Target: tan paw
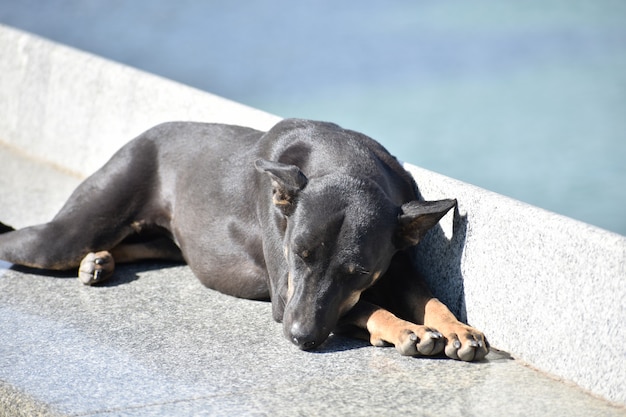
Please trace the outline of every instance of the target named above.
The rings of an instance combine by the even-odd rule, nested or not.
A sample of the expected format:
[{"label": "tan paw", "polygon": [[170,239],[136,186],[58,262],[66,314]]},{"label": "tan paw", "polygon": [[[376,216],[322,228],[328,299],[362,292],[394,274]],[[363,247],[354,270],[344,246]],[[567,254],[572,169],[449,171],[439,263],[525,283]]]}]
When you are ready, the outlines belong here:
[{"label": "tan paw", "polygon": [[479,361],[485,358],[489,351],[490,346],[483,333],[469,326],[459,323],[452,332],[445,334],[446,342],[445,353],[449,358],[465,361]]},{"label": "tan paw", "polygon": [[425,326],[417,325],[407,322],[407,325],[399,329],[393,344],[398,351],[403,355],[408,356],[425,356],[436,355],[442,352],[445,346],[445,339],[441,333]]},{"label": "tan paw", "polygon": [[112,276],[115,266],[114,260],[111,254],[105,251],[94,253],[90,253],[85,256],[81,262],[78,273],[78,277],[81,282],[86,285],[93,285],[105,281]]}]

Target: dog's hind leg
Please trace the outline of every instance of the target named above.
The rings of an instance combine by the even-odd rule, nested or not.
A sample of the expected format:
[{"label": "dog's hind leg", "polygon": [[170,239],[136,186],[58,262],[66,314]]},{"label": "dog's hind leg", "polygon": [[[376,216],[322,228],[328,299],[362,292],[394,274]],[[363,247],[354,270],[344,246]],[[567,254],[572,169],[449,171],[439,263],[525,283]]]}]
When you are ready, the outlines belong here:
[{"label": "dog's hind leg", "polygon": [[121,218],[107,213],[114,213],[115,207],[107,207],[106,203],[102,207],[82,206],[75,211],[68,202],[69,208],[65,207],[51,222],[14,231],[9,231],[0,235],[0,259],[16,264],[38,269],[55,270],[69,270],[78,267],[80,282],[90,285],[104,281],[112,275],[115,265],[115,256],[118,263],[149,259],[183,260],[179,248],[168,237],[160,236],[143,242],[125,241],[130,236],[141,236],[140,222],[134,221],[130,214]]},{"label": "dog's hind leg", "polygon": [[159,200],[153,196],[159,193],[158,178],[157,149],[153,142],[145,140],[135,140],[123,148],[104,166],[80,185],[73,193],[60,211],[51,222],[0,234],[0,259],[28,267],[53,270],[66,270],[78,267],[86,256],[94,263],[98,280],[84,278],[83,282],[92,283],[105,279],[112,273],[114,264],[108,255],[91,257],[91,253],[111,251],[129,236],[138,234],[159,224],[168,225],[168,210],[152,202]]},{"label": "dog's hind leg", "polygon": [[113,272],[116,263],[128,263],[137,261],[152,260],[160,260],[178,262],[185,262],[179,247],[170,239],[164,236],[149,240],[145,242],[123,242],[108,251],[90,252],[81,261],[78,272],[78,278],[83,284],[90,285],[97,284],[109,278]]},{"label": "dog's hind leg", "polygon": [[155,239],[145,243],[122,243],[124,239],[137,232],[133,222],[121,220],[114,221],[99,210],[92,211],[87,208],[76,211],[62,211],[52,222],[0,234],[0,259],[16,264],[32,268],[51,270],[68,270],[79,267],[79,279],[86,284],[92,284],[106,280],[112,275],[115,264],[113,256],[119,256],[118,262],[129,262],[134,260],[162,258],[170,260],[181,260],[180,251],[172,241],[165,237]]},{"label": "dog's hind leg", "polygon": [[88,231],[81,232],[80,228],[76,224],[72,225],[59,221],[53,221],[48,223],[7,232],[0,235],[0,259],[16,264],[38,269],[59,270],[66,270],[77,267],[83,257],[98,245],[106,245],[108,239],[102,240],[98,243],[89,241],[90,236]]}]

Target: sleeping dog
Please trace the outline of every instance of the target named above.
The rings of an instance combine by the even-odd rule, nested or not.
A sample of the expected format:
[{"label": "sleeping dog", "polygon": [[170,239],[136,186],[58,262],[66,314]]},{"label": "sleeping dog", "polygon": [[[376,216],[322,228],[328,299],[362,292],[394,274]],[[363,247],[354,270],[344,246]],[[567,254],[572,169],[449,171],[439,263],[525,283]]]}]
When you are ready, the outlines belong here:
[{"label": "sleeping dog", "polygon": [[414,266],[414,246],[456,204],[456,200],[420,201],[413,177],[379,144],[365,135],[328,123],[292,119],[282,121],[267,132],[232,125],[177,122],[155,126],[124,146],[101,168],[76,189],[51,222],[14,231],[0,223],[0,259],[28,267],[55,270],[78,268],[79,280],[91,286],[111,277],[115,263],[158,259],[185,261],[205,286],[236,297],[271,300],[274,320],[282,322],[285,336],[303,350],[319,347],[333,331],[367,338],[374,346],[393,345],[402,355],[440,355],[467,361],[484,359],[490,348],[482,332],[458,321],[445,305],[432,296]]}]

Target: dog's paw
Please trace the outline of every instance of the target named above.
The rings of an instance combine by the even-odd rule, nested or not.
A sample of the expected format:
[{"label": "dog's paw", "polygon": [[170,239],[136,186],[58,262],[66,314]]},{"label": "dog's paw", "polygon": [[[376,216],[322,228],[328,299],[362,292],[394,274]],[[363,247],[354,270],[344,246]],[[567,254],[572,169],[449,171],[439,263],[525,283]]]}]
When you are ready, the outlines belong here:
[{"label": "dog's paw", "polygon": [[479,361],[485,358],[489,351],[490,346],[483,333],[469,326],[459,323],[452,332],[445,334],[446,343],[445,348],[445,353],[447,357],[454,359],[465,361]]},{"label": "dog's paw", "polygon": [[111,254],[105,251],[94,253],[90,253],[85,256],[81,262],[78,273],[78,278],[80,282],[86,285],[93,285],[104,281],[112,276],[115,266],[114,260]]},{"label": "dog's paw", "polygon": [[396,349],[403,355],[408,356],[424,356],[437,355],[443,351],[445,346],[445,339],[441,333],[425,326],[413,325],[401,330],[397,342],[394,344]]}]

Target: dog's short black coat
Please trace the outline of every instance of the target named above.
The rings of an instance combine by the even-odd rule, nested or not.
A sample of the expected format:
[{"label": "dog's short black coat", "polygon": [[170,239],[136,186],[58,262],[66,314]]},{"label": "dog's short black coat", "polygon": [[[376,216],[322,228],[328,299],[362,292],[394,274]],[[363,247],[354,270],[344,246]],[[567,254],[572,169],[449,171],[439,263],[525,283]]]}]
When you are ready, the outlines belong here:
[{"label": "dog's short black coat", "polygon": [[0,259],[34,268],[57,269],[79,268],[79,277],[86,285],[101,282],[112,274],[115,263],[146,259],[184,260],[205,286],[227,294],[250,299],[271,299],[274,319],[283,323],[285,336],[304,350],[319,346],[333,330],[367,336],[374,345],[393,344],[404,355],[433,355],[443,351],[451,358],[480,361],[488,352],[488,345],[481,332],[457,321],[447,308],[431,295],[413,266],[411,248],[456,204],[456,200],[419,201],[415,181],[383,147],[365,135],[328,123],[292,119],[282,121],[266,133],[240,126],[183,122],[166,123],[152,128],[120,149],[106,165],[82,183],[51,222],[0,234]]}]

